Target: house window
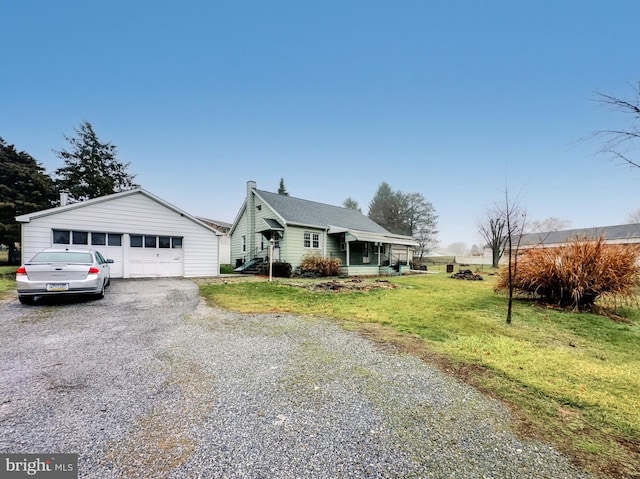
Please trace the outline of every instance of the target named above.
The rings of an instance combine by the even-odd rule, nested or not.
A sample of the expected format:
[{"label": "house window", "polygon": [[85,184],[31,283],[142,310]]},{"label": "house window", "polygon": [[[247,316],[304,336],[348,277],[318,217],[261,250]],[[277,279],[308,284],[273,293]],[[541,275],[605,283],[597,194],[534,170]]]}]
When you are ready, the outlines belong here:
[{"label": "house window", "polygon": [[368,264],[370,261],[369,254],[370,248],[370,244],[368,243],[363,243],[363,264]]},{"label": "house window", "polygon": [[171,246],[171,238],[167,236],[160,236],[159,239],[159,243],[158,241],[159,248],[170,248]]},{"label": "house window", "polygon": [[54,229],[53,232],[53,243],[56,244],[70,244],[70,233],[72,233],[68,230],[58,230]]},{"label": "house window", "polygon": [[246,236],[242,236],[242,252],[246,252]]},{"label": "house window", "polygon": [[346,234],[344,233],[340,235],[340,249],[341,251],[345,251],[346,249]]},{"label": "house window", "polygon": [[173,237],[171,238],[172,244],[172,248],[177,249],[183,248],[182,247],[183,237]]},{"label": "house window", "polygon": [[306,248],[319,249],[320,247],[320,237],[319,233],[304,232],[304,247]]}]

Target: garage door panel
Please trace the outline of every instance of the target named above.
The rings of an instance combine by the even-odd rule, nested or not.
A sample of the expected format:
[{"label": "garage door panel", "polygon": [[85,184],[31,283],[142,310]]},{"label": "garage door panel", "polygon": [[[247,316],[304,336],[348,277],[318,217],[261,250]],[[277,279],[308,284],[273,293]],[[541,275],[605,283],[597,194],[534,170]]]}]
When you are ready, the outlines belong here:
[{"label": "garage door panel", "polygon": [[161,248],[131,248],[129,259],[131,277],[166,277],[183,276],[183,249]]}]

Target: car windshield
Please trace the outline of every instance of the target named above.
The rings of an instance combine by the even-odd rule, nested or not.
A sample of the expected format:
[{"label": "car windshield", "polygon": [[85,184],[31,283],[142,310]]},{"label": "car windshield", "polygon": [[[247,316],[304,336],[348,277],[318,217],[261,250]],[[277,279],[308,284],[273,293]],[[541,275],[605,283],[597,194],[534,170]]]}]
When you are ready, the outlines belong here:
[{"label": "car windshield", "polygon": [[33,257],[30,261],[30,263],[81,263],[92,264],[92,257],[90,253],[78,252],[40,252]]}]

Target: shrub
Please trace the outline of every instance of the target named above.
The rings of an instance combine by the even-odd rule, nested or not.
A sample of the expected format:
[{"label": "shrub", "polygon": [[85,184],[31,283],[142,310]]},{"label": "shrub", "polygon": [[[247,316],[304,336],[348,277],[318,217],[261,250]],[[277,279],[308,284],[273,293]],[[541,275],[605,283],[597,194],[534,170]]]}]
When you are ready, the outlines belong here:
[{"label": "shrub", "polygon": [[[633,299],[640,284],[640,247],[624,245],[607,245],[603,238],[595,240],[577,238],[561,246],[553,248],[535,248],[522,251],[519,256],[514,284],[514,292],[532,297],[539,298],[546,302],[563,306],[571,306],[577,309],[589,309],[600,296],[607,296],[613,299]],[[500,274],[499,280],[495,287],[496,291],[508,291],[508,272],[506,268]]]},{"label": "shrub", "polygon": [[232,265],[228,264],[221,264],[220,267],[220,273],[223,274],[232,274],[234,273],[234,269]]},{"label": "shrub", "polygon": [[[290,263],[284,262],[275,262],[275,260],[272,264],[272,276],[277,277],[290,278],[292,274],[292,267]],[[265,275],[269,275],[269,263],[265,262],[260,265],[257,270],[258,274]]]},{"label": "shrub", "polygon": [[311,254],[305,256],[302,260],[300,267],[300,275],[329,276],[337,276],[340,272],[341,261],[337,258],[324,258],[317,254]]}]

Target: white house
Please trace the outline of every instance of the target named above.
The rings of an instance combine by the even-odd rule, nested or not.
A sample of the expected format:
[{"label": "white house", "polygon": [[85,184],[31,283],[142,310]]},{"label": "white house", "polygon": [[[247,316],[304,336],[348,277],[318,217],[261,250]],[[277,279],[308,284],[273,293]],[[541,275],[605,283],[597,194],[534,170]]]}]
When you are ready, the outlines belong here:
[{"label": "white house", "polygon": [[50,247],[91,248],[98,250],[107,258],[115,260],[110,270],[113,278],[172,277],[202,277],[219,275],[219,231],[143,189],[136,189],[79,202],[68,204],[61,198],[61,206],[15,217],[21,224],[21,258],[23,263],[39,250]]}]

